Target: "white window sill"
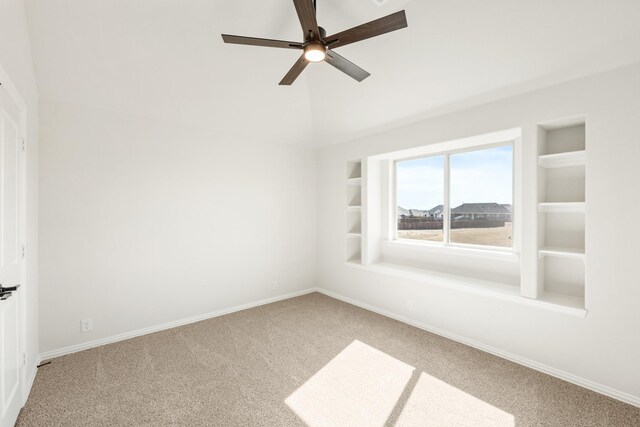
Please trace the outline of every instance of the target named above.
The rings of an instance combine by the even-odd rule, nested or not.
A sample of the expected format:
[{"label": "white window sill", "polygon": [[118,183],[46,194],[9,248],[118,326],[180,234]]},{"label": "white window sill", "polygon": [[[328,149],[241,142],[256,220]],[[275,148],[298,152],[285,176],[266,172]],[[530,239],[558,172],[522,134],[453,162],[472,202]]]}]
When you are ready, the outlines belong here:
[{"label": "white window sill", "polygon": [[584,307],[584,299],[546,293],[536,300],[521,296],[519,287],[503,283],[482,280],[461,276],[442,273],[387,263],[381,263],[366,265],[347,261],[346,265],[352,267],[385,275],[449,288],[512,302],[519,304],[555,312],[582,318],[586,317],[587,311]]},{"label": "white window sill", "polygon": [[503,250],[486,247],[482,247],[476,248],[463,245],[448,245],[432,242],[428,242],[414,241],[406,239],[397,239],[395,240],[387,240],[383,241],[383,247],[399,249],[406,249],[414,251],[419,251],[427,253],[433,253],[457,256],[468,256],[489,259],[494,259],[510,262],[519,262],[520,257],[519,254],[511,250]]}]

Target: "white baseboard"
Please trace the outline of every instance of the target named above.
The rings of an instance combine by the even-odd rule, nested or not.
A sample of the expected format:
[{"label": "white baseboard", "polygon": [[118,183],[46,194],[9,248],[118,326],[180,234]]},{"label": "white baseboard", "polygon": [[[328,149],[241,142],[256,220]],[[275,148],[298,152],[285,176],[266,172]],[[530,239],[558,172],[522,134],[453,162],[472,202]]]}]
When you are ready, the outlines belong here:
[{"label": "white baseboard", "polygon": [[317,291],[316,287],[303,290],[236,306],[207,313],[187,318],[161,324],[96,340],[86,342],[41,353],[39,357],[40,362],[46,360],[81,351],[105,345],[164,330],[236,312],[279,301],[311,293]]},{"label": "white baseboard", "polygon": [[640,408],[640,397],[629,394],[572,374],[532,360],[499,349],[479,342],[412,319],[353,299],[318,287],[317,291],[325,295],[399,321],[452,340],[478,349],[552,376],[607,396],[635,406]]},{"label": "white baseboard", "polygon": [[[304,290],[261,300],[163,324],[121,334],[105,338],[41,353],[39,360],[41,361],[116,342],[172,328],[240,311],[267,304],[315,292],[319,292],[325,295],[416,327],[489,353],[577,385],[596,392],[635,406],[640,407],[640,397],[632,395],[566,372],[476,341],[412,319],[353,299],[321,288],[309,288]],[[34,369],[29,382],[29,390],[34,380],[36,370]]]}]

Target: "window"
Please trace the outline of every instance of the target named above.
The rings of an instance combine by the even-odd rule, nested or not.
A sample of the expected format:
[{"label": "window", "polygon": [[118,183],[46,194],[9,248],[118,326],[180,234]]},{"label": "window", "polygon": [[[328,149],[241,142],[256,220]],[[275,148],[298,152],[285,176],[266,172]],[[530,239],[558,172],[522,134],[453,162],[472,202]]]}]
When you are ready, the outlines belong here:
[{"label": "window", "polygon": [[398,229],[397,234],[398,238],[444,242],[444,186],[445,156],[435,156],[397,162],[396,178],[397,182],[397,188],[396,197],[398,205],[397,209]]},{"label": "window", "polygon": [[495,147],[451,152],[421,158],[395,161],[396,168],[397,238],[435,242],[450,245],[477,245],[508,248],[513,248],[513,222],[512,218],[513,190],[513,144]]}]

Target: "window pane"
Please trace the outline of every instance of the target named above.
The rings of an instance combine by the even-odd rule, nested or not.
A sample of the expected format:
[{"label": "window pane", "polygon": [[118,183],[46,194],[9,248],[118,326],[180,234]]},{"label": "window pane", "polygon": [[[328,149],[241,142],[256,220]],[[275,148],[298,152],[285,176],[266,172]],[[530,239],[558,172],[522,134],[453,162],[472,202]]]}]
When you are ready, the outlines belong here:
[{"label": "window pane", "polygon": [[512,146],[501,147],[450,155],[450,187],[451,225],[450,242],[506,247],[512,247],[512,208],[513,154]]},{"label": "window pane", "polygon": [[396,191],[397,205],[397,237],[405,239],[425,240],[443,242],[444,169],[444,156],[438,156],[412,160],[400,161],[396,163],[396,176],[397,186]]}]

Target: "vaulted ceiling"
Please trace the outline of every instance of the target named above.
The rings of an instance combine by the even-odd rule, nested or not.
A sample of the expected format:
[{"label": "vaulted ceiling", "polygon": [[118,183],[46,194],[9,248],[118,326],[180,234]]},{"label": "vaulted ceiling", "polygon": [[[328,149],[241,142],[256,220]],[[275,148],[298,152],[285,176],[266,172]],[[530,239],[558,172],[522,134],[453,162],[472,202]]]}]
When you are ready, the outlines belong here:
[{"label": "vaulted ceiling", "polygon": [[42,98],[108,109],[261,139],[305,146],[322,146],[343,141],[414,118],[480,102],[498,94],[505,96],[640,61],[640,1],[636,0],[480,0],[389,0],[380,7],[372,0],[318,0],[318,21],[331,34],[406,8],[409,28],[341,48],[338,52],[373,75],[360,84],[326,64],[311,64],[291,88],[277,85],[298,57],[299,51],[222,44],[221,33],[300,41],[302,35],[291,0],[27,0],[36,72]]}]

